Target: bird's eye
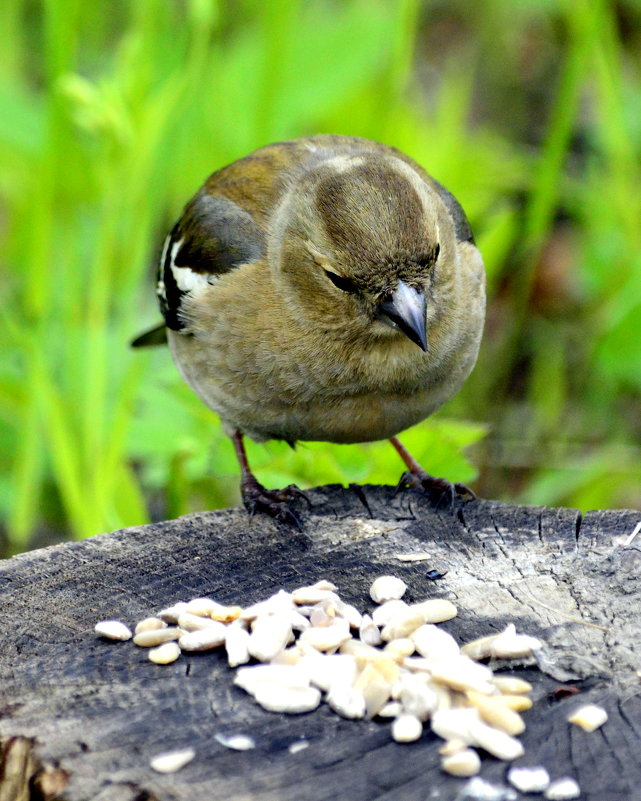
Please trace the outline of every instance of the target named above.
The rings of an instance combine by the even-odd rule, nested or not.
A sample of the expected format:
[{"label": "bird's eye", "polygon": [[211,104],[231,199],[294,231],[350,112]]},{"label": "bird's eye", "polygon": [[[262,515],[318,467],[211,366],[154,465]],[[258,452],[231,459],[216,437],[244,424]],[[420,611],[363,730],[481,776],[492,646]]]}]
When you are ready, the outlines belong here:
[{"label": "bird's eye", "polygon": [[353,293],[357,291],[357,288],[352,281],[328,270],[324,270],[327,276],[336,287],[343,291]]}]

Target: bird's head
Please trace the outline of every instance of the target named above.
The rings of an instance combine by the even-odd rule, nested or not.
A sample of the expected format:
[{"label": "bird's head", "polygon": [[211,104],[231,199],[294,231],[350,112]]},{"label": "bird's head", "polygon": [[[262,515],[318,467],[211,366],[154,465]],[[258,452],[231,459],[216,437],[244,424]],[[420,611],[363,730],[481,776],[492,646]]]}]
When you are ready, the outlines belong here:
[{"label": "bird's head", "polygon": [[390,154],[360,153],[353,156],[340,156],[323,162],[300,177],[289,190],[274,219],[270,247],[283,292],[305,322],[370,341],[393,338],[409,339],[424,351],[428,349],[428,321],[440,264],[447,252],[455,250],[454,235],[438,195],[411,166]]}]

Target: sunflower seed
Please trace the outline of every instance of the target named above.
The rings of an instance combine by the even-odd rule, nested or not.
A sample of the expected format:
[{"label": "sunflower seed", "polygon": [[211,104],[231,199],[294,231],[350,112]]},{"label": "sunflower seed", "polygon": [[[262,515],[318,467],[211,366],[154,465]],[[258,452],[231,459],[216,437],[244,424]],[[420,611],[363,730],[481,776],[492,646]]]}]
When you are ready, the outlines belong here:
[{"label": "sunflower seed", "polygon": [[167,627],[167,623],[158,617],[149,617],[140,621],[135,627],[134,634],[138,634],[144,631],[151,631],[161,629]]},{"label": "sunflower seed", "polygon": [[309,746],[309,741],[305,740],[299,740],[292,743],[288,746],[288,751],[290,754],[294,754],[298,753],[303,750],[307,749]]},{"label": "sunflower seed", "polygon": [[417,628],[423,624],[423,616],[413,611],[411,607],[400,612],[391,618],[389,622],[383,628],[381,632],[382,639],[387,642],[398,639],[409,637]]},{"label": "sunflower seed", "polygon": [[516,629],[514,624],[508,624],[505,630],[498,635],[491,646],[491,656],[497,658],[519,658],[531,656],[532,652],[542,647],[542,642],[537,638],[522,634],[516,633]]},{"label": "sunflower seed", "polygon": [[473,691],[467,691],[467,698],[478,711],[482,719],[491,725],[511,735],[517,735],[523,732],[525,728],[525,724],[520,715],[503,704],[499,696],[489,696]]},{"label": "sunflower seed", "polygon": [[228,660],[228,664],[233,667],[243,664],[249,661],[250,657],[248,645],[251,634],[240,625],[232,624],[226,628],[225,639],[225,644]]},{"label": "sunflower seed", "polygon": [[350,627],[348,621],[343,618],[335,618],[330,625],[322,627],[312,627],[301,633],[299,640],[300,643],[308,644],[321,651],[327,651],[336,649],[351,638]]},{"label": "sunflower seed", "polygon": [[366,713],[366,702],[363,693],[357,689],[344,682],[339,682],[332,685],[325,699],[329,706],[336,712],[343,717],[349,719],[359,719],[364,717]]},{"label": "sunflower seed", "polygon": [[391,576],[380,576],[372,584],[370,588],[370,596],[375,603],[381,604],[387,601],[400,599],[405,593],[407,586],[403,580],[397,577]]},{"label": "sunflower seed", "polygon": [[552,782],[544,793],[544,797],[550,801],[565,801],[571,799],[579,798],[581,793],[580,788],[576,781],[569,777],[564,777]]},{"label": "sunflower seed", "polygon": [[576,710],[567,718],[568,722],[572,723],[579,726],[584,730],[588,732],[593,732],[607,721],[608,717],[606,710],[601,707],[596,705],[589,704],[583,706]]},{"label": "sunflower seed", "polygon": [[249,654],[260,661],[268,661],[285,648],[292,633],[292,629],[288,617],[275,614],[267,614],[256,618],[252,627],[252,631],[247,644]]},{"label": "sunflower seed", "polygon": [[154,757],[150,760],[150,765],[153,770],[160,773],[167,774],[177,772],[193,760],[195,756],[195,752],[193,748],[188,748],[183,750],[170,752],[162,753]]},{"label": "sunflower seed", "polygon": [[412,742],[418,740],[422,734],[422,723],[416,716],[409,714],[402,714],[393,721],[392,728],[392,738],[397,742]]},{"label": "sunflower seed", "polygon": [[412,604],[410,608],[422,616],[424,623],[438,623],[447,621],[453,618],[457,615],[457,608],[453,603],[445,599],[430,599],[420,603]]},{"label": "sunflower seed", "polygon": [[180,637],[178,644],[183,651],[194,652],[200,652],[210,650],[225,644],[227,631],[225,625],[221,623],[210,621],[213,624],[204,629],[187,632]]},{"label": "sunflower seed", "polygon": [[462,777],[467,777],[475,775],[480,771],[481,761],[477,752],[470,748],[466,748],[455,753],[444,756],[441,761],[441,768],[446,772],[452,775]]},{"label": "sunflower seed", "polygon": [[217,733],[213,735],[215,740],[225,747],[232,750],[241,751],[250,750],[255,748],[255,741],[251,737],[241,734],[229,735],[225,735],[221,733]]},{"label": "sunflower seed", "polygon": [[514,767],[510,768],[507,775],[508,781],[522,793],[543,793],[548,787],[550,783],[550,778],[546,769],[540,765],[533,767]]},{"label": "sunflower seed", "polygon": [[515,694],[516,695],[530,693],[533,689],[530,683],[517,677],[501,676],[495,676],[493,682],[498,689],[504,694],[509,695]]},{"label": "sunflower seed", "polygon": [[177,625],[179,616],[186,610],[187,604],[186,602],[179,602],[161,611],[156,615],[170,625]]},{"label": "sunflower seed", "polygon": [[388,624],[393,617],[409,609],[409,605],[404,600],[390,600],[376,607],[372,612],[372,617],[374,624],[380,628]]},{"label": "sunflower seed", "polygon": [[307,712],[317,708],[320,703],[321,697],[320,691],[313,687],[300,687],[284,686],[268,682],[257,685],[254,697],[257,703],[268,711],[296,714]]},{"label": "sunflower seed", "polygon": [[124,641],[129,640],[132,636],[131,630],[122,622],[115,620],[105,620],[97,623],[94,628],[96,634],[106,639],[117,641]]},{"label": "sunflower seed", "polygon": [[459,647],[454,638],[448,633],[433,624],[423,624],[413,632],[410,636],[415,646],[417,652],[424,657],[434,659],[446,659],[452,657],[457,658],[460,652]]},{"label": "sunflower seed", "polygon": [[375,625],[371,616],[363,614],[359,631],[359,637],[362,642],[372,646],[380,645],[382,641],[379,628]]},{"label": "sunflower seed", "polygon": [[170,641],[176,640],[181,636],[182,632],[180,628],[176,627],[167,627],[160,629],[143,631],[135,635],[133,639],[134,643],[140,647],[154,647]]},{"label": "sunflower seed", "polygon": [[181,649],[176,641],[169,641],[149,650],[148,653],[148,658],[156,664],[170,664],[177,660],[181,654]]},{"label": "sunflower seed", "polygon": [[217,621],[213,621],[211,618],[198,615],[185,611],[178,616],[178,626],[185,631],[190,632],[202,630],[211,627],[216,627],[220,625]]}]

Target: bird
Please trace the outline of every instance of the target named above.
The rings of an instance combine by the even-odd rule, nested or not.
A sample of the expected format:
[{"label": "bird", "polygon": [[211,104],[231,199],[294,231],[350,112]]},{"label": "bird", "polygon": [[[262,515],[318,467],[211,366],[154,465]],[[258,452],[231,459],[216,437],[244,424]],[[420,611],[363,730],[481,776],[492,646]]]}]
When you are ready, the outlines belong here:
[{"label": "bird", "polygon": [[323,441],[334,443],[359,443],[389,439],[407,467],[401,482],[439,498],[475,497],[466,486],[429,475],[405,448],[396,435],[430,416],[459,390],[476,363],[485,320],[485,270],[465,213],[453,195],[405,153],[391,146],[350,135],[317,135],[266,145],[213,173],[187,205],[163,243],[156,290],[164,322],[132,343],[138,347],[166,340],[180,374],[206,406],[218,414],[233,443],[240,467],[242,500],[250,515],[261,511],[283,522],[301,525],[293,503],[303,494],[296,486],[268,490],[255,477],[248,462],[244,440]]}]

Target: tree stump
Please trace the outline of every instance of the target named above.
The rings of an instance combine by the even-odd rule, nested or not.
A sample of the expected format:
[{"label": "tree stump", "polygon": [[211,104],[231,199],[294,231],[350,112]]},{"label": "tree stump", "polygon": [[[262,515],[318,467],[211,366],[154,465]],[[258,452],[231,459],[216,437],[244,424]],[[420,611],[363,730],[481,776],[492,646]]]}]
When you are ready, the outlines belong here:
[{"label": "tree stump", "polygon": [[[577,510],[511,506],[481,500],[465,503],[454,513],[436,510],[418,492],[381,487],[323,487],[308,493],[313,506],[300,532],[287,530],[261,515],[250,519],[242,509],[193,514],[177,520],[125,530],[14,557],[0,565],[0,735],[1,741],[0,800],[133,801],[318,801],[416,801],[465,799],[467,780],[444,775],[439,768],[441,741],[428,731],[414,744],[397,744],[391,740],[389,722],[342,719],[324,705],[310,714],[285,715],[266,712],[236,685],[222,651],[186,656],[166,667],[150,663],[145,649],[98,639],[92,628],[100,619],[115,618],[131,624],[179,600],[209,595],[225,603],[246,605],[274,593],[327,578],[338,585],[341,596],[362,610],[371,605],[367,589],[376,575],[395,573],[407,582],[409,601],[441,596],[455,601],[460,615],[443,626],[461,642],[501,630],[509,622],[546,642],[536,664],[509,665],[509,670],[534,684],[534,707],[526,713],[525,755],[514,764],[545,766],[552,777],[573,776],[587,801],[631,801],[641,798],[641,625],[641,535],[629,541],[641,517],[639,511],[596,511],[582,516]],[[606,707],[610,720],[595,733],[587,733],[565,720],[574,707],[591,702]],[[193,746],[195,760],[175,774],[159,775],[148,766],[153,755]],[[480,776],[495,785],[506,787],[507,764],[485,755]],[[240,753],[221,746],[214,734],[251,734],[257,748]],[[429,552],[429,561],[401,562],[398,553]],[[295,754],[288,747],[303,737],[310,745]]]}]

